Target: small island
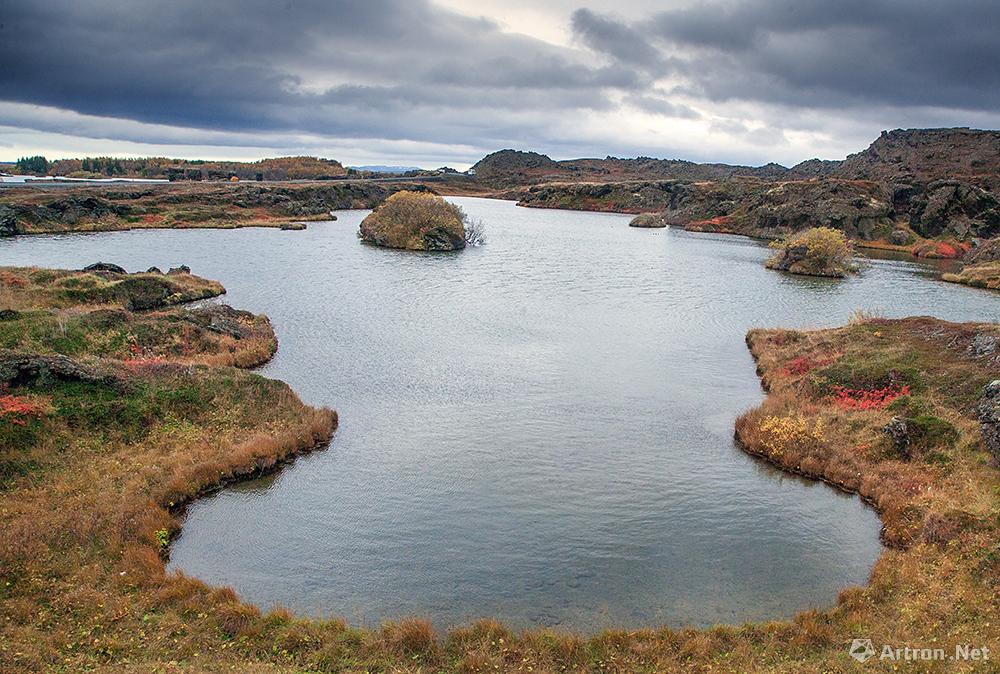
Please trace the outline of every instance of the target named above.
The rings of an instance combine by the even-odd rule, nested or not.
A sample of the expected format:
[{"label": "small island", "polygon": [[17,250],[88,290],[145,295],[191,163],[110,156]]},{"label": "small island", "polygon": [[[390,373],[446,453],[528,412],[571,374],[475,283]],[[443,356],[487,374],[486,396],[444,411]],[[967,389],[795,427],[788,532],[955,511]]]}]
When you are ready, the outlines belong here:
[{"label": "small island", "polygon": [[433,194],[409,191],[402,191],[391,195],[360,223],[359,236],[364,242],[383,247],[423,251],[452,251],[465,248],[467,244],[476,245],[481,239],[477,226],[471,223],[461,207]]},{"label": "small island", "polygon": [[650,213],[642,213],[633,218],[629,223],[629,227],[642,228],[663,228],[667,226],[666,215],[664,212],[654,212]]},{"label": "small island", "polygon": [[848,274],[856,272],[857,268],[852,261],[853,255],[853,247],[842,231],[827,227],[814,227],[772,244],[776,252],[766,263],[767,268],[802,275],[842,278]]}]

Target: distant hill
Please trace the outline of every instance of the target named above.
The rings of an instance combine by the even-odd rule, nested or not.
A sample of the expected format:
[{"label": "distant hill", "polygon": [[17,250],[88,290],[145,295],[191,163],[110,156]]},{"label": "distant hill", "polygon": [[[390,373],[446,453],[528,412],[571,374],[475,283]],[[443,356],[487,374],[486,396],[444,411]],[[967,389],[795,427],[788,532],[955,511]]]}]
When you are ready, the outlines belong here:
[{"label": "distant hill", "polygon": [[224,180],[235,177],[241,180],[319,180],[341,178],[347,176],[347,170],[336,160],[304,156],[270,158],[249,162],[190,160],[161,157],[134,158],[94,157],[55,160],[48,163],[47,175],[53,176],[87,178],[164,178],[172,180]]},{"label": "distant hill", "polygon": [[937,129],[899,129],[884,132],[866,149],[841,160],[809,159],[789,168],[773,163],[756,167],[718,163],[698,163],[676,159],[658,159],[647,157],[624,159],[609,156],[603,159],[587,158],[558,161],[536,152],[505,149],[487,155],[473,166],[477,179],[495,187],[508,187],[556,182],[614,182],[638,180],[662,180],[717,181],[740,177],[751,177],[767,181],[830,178],[861,180],[919,182],[977,176],[1000,176],[1000,131],[963,128]]},{"label": "distant hill", "polygon": [[684,160],[643,157],[625,159],[608,156],[604,159],[590,158],[556,161],[544,154],[506,149],[487,155],[473,166],[477,179],[499,186],[508,186],[560,181],[579,182],[610,182],[630,180],[683,179],[694,180],[719,180],[739,176],[755,177],[763,179],[780,179],[790,175],[790,169],[774,163],[756,167],[718,163],[697,163]]}]

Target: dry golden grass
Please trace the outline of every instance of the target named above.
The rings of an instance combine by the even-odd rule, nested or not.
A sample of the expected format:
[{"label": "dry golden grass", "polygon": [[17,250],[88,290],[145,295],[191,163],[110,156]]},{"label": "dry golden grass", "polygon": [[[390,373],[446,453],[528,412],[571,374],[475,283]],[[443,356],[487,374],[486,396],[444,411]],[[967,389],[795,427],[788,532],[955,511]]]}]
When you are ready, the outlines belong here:
[{"label": "dry golden grass", "polygon": [[965,284],[975,287],[996,290],[1000,289],[1000,262],[993,261],[965,265],[960,271],[954,273],[946,273],[942,275],[942,280],[949,282]]}]

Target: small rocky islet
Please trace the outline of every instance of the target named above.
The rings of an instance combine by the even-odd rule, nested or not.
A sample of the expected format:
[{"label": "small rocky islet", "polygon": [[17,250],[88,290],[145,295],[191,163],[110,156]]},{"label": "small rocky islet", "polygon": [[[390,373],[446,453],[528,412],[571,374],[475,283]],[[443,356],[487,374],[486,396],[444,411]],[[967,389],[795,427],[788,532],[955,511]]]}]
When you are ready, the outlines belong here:
[{"label": "small rocky islet", "polygon": [[359,236],[365,243],[383,247],[419,251],[452,251],[466,248],[466,230],[468,219],[462,208],[434,194],[402,191],[390,196],[360,223]]}]

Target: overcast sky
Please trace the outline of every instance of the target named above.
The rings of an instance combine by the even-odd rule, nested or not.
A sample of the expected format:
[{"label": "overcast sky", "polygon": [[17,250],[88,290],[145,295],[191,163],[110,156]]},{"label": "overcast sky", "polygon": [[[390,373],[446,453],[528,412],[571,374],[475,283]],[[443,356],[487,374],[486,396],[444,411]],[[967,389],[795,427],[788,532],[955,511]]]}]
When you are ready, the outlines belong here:
[{"label": "overcast sky", "polygon": [[57,157],[103,154],[245,159],[294,154],[324,155],[353,165],[378,163],[465,168],[489,151],[509,147],[544,152],[556,158],[636,155],[759,164],[775,161],[788,165],[813,157],[837,159],[868,145],[882,129],[921,126],[1000,127],[1000,3],[995,0],[743,0],[659,1],[587,0],[173,0],[157,2],[114,0],[0,0],[0,161],[34,153]]}]

